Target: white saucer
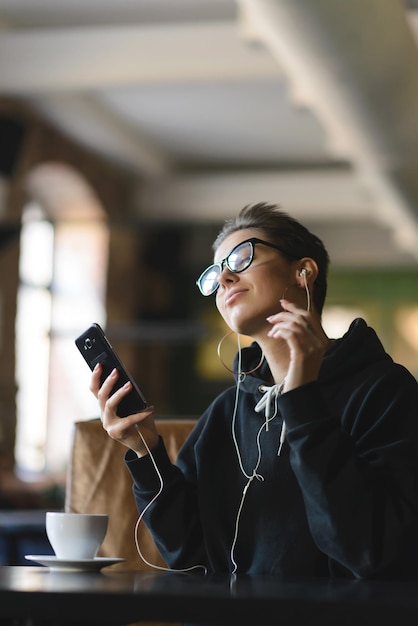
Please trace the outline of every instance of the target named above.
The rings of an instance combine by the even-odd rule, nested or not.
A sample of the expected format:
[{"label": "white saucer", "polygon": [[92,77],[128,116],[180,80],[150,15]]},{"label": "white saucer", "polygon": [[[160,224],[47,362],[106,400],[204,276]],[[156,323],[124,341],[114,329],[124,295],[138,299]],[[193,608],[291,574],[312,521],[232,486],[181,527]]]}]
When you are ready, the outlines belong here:
[{"label": "white saucer", "polygon": [[110,565],[124,561],[126,559],[120,558],[97,557],[93,559],[71,560],[58,559],[56,556],[50,555],[25,555],[26,560],[34,561],[48,567],[52,570],[59,571],[97,571]]}]

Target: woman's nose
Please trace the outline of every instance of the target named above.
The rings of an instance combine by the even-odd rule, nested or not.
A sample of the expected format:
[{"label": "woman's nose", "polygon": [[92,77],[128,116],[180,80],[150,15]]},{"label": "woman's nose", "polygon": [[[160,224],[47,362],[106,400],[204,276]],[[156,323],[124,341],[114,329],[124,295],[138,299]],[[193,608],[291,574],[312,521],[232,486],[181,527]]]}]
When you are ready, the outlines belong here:
[{"label": "woman's nose", "polygon": [[227,284],[233,282],[235,282],[238,278],[238,274],[233,272],[228,268],[226,264],[224,264],[224,265],[221,272],[219,276],[219,283],[222,284]]}]

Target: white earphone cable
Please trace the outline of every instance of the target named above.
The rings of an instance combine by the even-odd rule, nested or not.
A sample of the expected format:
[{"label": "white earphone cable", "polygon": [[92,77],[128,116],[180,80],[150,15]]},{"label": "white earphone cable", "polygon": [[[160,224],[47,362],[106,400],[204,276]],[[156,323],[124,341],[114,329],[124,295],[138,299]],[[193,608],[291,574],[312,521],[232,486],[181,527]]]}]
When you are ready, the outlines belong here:
[{"label": "white earphone cable", "polygon": [[[230,552],[230,557],[233,568],[231,574],[236,574],[238,566],[235,557],[235,550],[238,537],[240,520],[246,496],[249,488],[254,479],[263,482],[265,478],[257,472],[261,462],[262,454],[260,438],[263,430],[268,431],[268,423],[275,418],[277,414],[277,406],[275,403],[275,409],[272,415],[268,417],[266,409],[266,419],[258,430],[256,438],[257,452],[257,460],[251,474],[245,470],[242,459],[236,434],[236,421],[240,388],[241,383],[245,375],[241,371],[241,348],[240,337],[238,334],[238,371],[236,387],[234,407],[231,426],[232,432],[232,436],[237,455],[239,465],[242,473],[248,481],[244,487],[235,522],[234,534]],[[282,387],[284,381],[279,385],[274,387]],[[269,401],[269,409],[270,407],[270,399]]]},{"label": "white earphone cable", "polygon": [[307,283],[306,275],[306,271],[308,270],[302,270],[301,274],[302,274],[304,282],[304,285],[307,296],[307,311],[310,312],[311,310],[311,299],[309,287]]},{"label": "white earphone cable", "polygon": [[158,468],[156,461],[139,428],[137,424],[135,428],[146,449],[151,460],[159,480],[160,485],[156,494],[146,506],[139,516],[135,526],[134,536],[136,548],[139,555],[143,562],[150,567],[157,570],[180,573],[184,573],[199,569],[203,569],[205,574],[207,573],[207,568],[203,565],[197,565],[182,569],[174,569],[160,566],[150,563],[144,556],[140,548],[138,537],[138,529],[145,513],[152,505],[163,491],[164,483],[163,478]]}]

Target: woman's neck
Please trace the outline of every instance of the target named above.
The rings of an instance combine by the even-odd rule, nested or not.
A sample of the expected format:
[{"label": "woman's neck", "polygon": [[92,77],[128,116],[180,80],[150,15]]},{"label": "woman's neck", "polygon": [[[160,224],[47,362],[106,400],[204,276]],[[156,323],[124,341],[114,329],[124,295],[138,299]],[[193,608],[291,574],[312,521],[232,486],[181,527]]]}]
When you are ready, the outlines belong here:
[{"label": "woman's neck", "polygon": [[288,346],[283,340],[273,339],[275,340],[262,340],[264,341],[257,340],[257,342],[260,346],[264,354],[265,360],[267,361],[272,377],[271,384],[280,384],[285,379],[289,366],[290,358]]}]

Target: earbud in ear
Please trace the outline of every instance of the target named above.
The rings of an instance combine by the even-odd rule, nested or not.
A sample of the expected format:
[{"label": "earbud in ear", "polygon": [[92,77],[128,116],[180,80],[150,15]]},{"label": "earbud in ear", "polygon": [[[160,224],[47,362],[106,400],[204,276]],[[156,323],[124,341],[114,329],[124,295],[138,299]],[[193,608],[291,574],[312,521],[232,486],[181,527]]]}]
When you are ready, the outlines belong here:
[{"label": "earbud in ear", "polygon": [[302,268],[299,273],[299,276],[303,277],[303,287],[305,288],[307,297],[307,311],[310,312],[311,308],[311,298],[308,283],[306,277],[309,273],[309,272],[306,268]]}]

